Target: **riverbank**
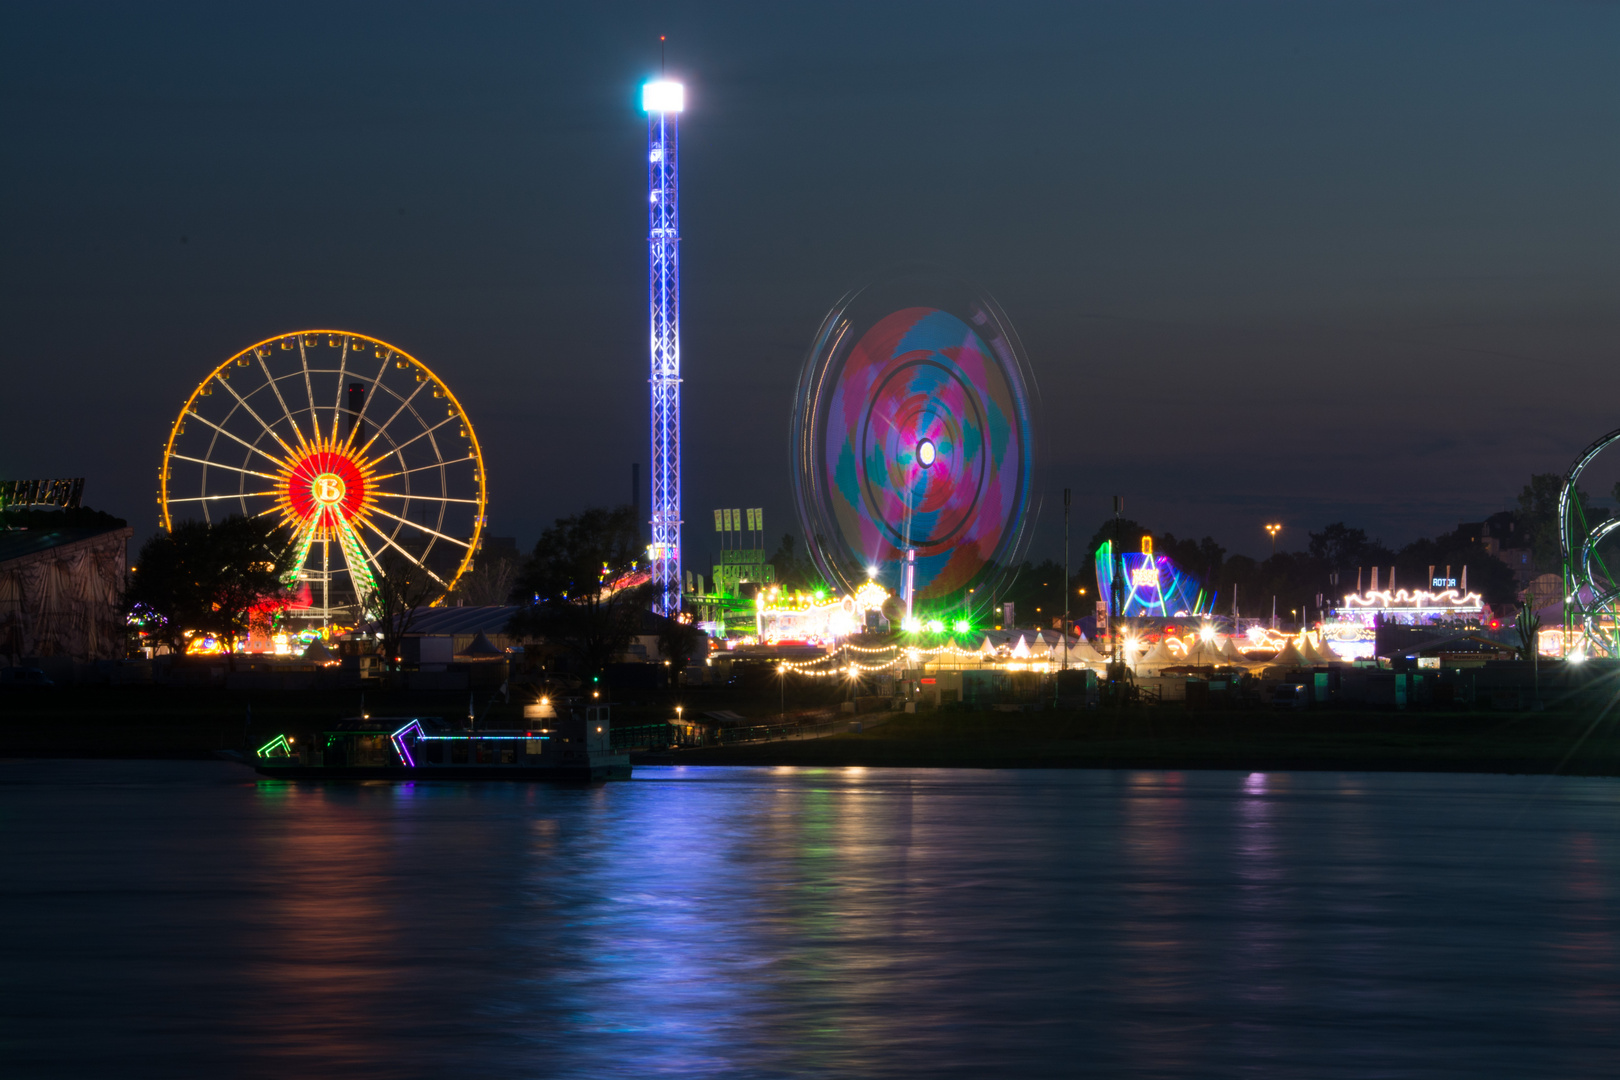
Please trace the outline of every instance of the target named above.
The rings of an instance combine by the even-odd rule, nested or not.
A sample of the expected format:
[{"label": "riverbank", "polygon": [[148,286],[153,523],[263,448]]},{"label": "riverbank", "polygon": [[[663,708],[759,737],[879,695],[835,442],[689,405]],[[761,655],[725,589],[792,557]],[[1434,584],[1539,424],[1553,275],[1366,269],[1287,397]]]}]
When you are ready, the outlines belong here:
[{"label": "riverbank", "polygon": [[472,695],[465,691],[306,690],[269,692],[230,691],[216,688],[69,686],[52,688],[12,689],[0,693],[0,756],[41,756],[168,759],[208,758],[218,749],[252,749],[281,733],[304,735],[331,727],[338,720],[367,713],[372,716],[435,717],[464,722],[470,707],[489,726],[522,724],[522,703],[507,703],[487,691]]},{"label": "riverbank", "polygon": [[[1291,710],[1199,711],[1171,705],[1126,711],[946,712],[863,717],[866,731],[809,739],[683,749],[658,756],[670,764],[1015,768],[1096,768],[1411,771],[1620,775],[1620,735],[1615,712],[1600,721],[1586,708],[1530,713],[1488,712]],[[470,704],[466,692],[366,691],[299,691],[255,693],[165,688],[69,687],[0,695],[0,757],[207,758],[219,749],[252,749],[279,733],[306,735],[364,710],[374,716],[436,716],[464,722]],[[686,693],[688,716],[719,707],[774,721],[777,704]],[[521,726],[521,703],[482,693],[470,702],[482,725]],[[614,724],[656,723],[672,710],[664,704],[615,705]]]},{"label": "riverbank", "polygon": [[1482,772],[1620,776],[1620,735],[1613,715],[1602,720],[1570,713],[1422,713],[1322,711],[1188,713],[1185,709],[1165,707],[1119,712],[1104,710],[1029,713],[953,712],[896,716],[888,723],[859,734],[841,734],[816,740],[684,749],[669,756],[673,764],[850,767],[1092,768]]}]

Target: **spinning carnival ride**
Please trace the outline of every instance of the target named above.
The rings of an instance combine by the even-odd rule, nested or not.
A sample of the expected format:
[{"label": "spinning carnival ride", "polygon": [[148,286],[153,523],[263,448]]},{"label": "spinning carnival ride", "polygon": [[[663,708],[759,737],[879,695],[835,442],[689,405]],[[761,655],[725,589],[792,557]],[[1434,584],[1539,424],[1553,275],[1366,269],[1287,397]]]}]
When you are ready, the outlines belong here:
[{"label": "spinning carnival ride", "polygon": [[160,502],[163,528],[192,517],[211,522],[232,514],[275,517],[290,530],[300,553],[292,617],[324,624],[352,620],[365,608],[385,565],[415,565],[447,593],[471,562],[485,520],[484,465],[471,422],[450,389],[420,361],[383,341],[347,331],[313,330],[280,335],[251,346],[219,365],[193,390],[171,428],[160,473]]},{"label": "spinning carnival ride", "polygon": [[793,420],[796,502],[812,556],[827,582],[851,594],[868,579],[884,584],[901,597],[906,620],[917,612],[987,606],[1007,569],[1017,564],[1028,544],[1034,515],[1036,398],[1033,377],[1011,326],[994,302],[967,286],[918,276],[896,279],[850,294],[824,320],[799,381]]}]

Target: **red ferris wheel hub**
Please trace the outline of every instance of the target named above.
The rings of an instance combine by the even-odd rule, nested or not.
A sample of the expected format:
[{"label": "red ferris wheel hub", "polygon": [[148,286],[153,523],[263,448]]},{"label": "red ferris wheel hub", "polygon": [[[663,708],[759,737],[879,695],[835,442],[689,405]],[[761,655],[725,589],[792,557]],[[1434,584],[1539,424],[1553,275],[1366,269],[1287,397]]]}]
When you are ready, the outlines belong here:
[{"label": "red ferris wheel hub", "polygon": [[284,482],[287,507],[298,521],[306,521],[317,514],[353,519],[365,504],[366,488],[365,474],[360,465],[344,451],[323,449],[308,452],[294,460]]}]

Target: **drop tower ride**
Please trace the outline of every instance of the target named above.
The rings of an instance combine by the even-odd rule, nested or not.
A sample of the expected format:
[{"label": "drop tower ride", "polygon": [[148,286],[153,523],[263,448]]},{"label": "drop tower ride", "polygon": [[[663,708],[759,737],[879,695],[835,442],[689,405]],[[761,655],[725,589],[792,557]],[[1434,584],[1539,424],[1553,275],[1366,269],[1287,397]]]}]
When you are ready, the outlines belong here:
[{"label": "drop tower ride", "polygon": [[654,611],[673,618],[682,608],[680,452],[679,243],[678,184],[678,118],[684,108],[684,85],[661,79],[643,86],[643,107],[648,116],[651,439],[651,576],[655,586]]}]

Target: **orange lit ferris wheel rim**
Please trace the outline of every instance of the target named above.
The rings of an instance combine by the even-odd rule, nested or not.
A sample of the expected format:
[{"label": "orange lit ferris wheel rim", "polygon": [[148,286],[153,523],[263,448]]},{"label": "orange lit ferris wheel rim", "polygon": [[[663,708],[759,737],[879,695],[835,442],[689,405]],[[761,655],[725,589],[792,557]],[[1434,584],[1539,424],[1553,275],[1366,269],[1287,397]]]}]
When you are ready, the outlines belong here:
[{"label": "orange lit ferris wheel rim", "polygon": [[[281,333],[252,344],[219,364],[194,388],[171,426],[160,473],[159,504],[165,530],[191,509],[210,519],[215,508],[257,516],[277,514],[305,545],[339,543],[356,593],[384,550],[392,549],[426,568],[447,593],[470,565],[485,523],[485,469],[477,436],[464,408],[445,382],[416,357],[381,339],[347,330],[315,329]],[[440,543],[456,554],[453,571],[441,575],[426,564],[427,553]],[[181,442],[192,422],[210,433],[204,450],[187,454]],[[177,466],[197,472],[199,493],[191,496],[175,489]],[[412,504],[438,506],[437,528],[410,518]],[[338,349],[338,367],[311,367],[311,350]],[[218,389],[225,392],[226,411],[206,415],[202,403]],[[413,489],[411,476],[437,472],[440,490]],[[297,349],[297,362],[274,374],[270,357]],[[314,383],[336,376],[336,388],[330,399],[318,401]],[[237,490],[209,490],[211,476],[236,478]],[[447,528],[445,510],[452,506],[461,511],[459,528]],[[363,392],[358,411],[343,396],[354,386]],[[239,391],[231,377],[246,368],[247,393]],[[400,389],[403,378],[387,379],[390,369],[407,372],[412,380]],[[424,415],[435,400],[444,404],[444,416]],[[451,471],[467,477],[452,495]],[[463,440],[466,448],[446,455],[445,446]],[[401,536],[426,543],[401,543]]]}]

